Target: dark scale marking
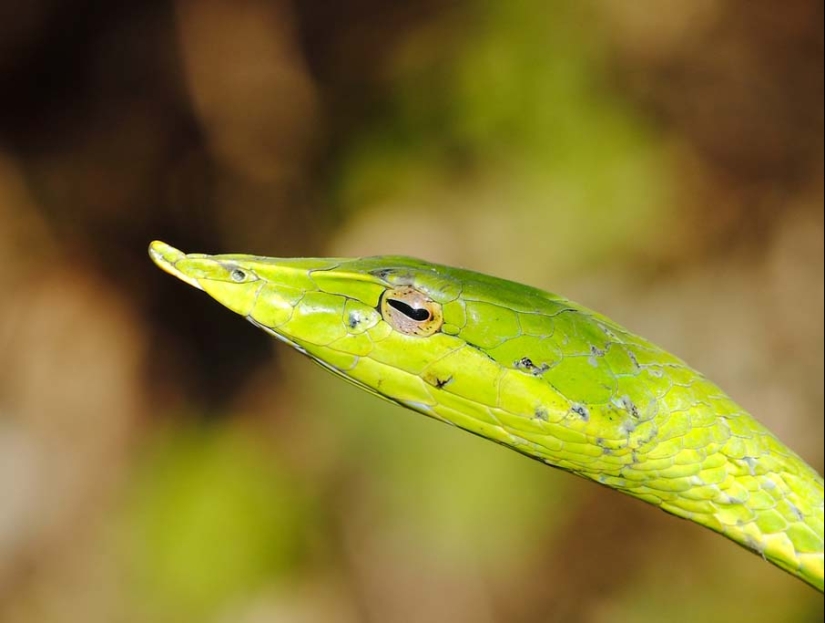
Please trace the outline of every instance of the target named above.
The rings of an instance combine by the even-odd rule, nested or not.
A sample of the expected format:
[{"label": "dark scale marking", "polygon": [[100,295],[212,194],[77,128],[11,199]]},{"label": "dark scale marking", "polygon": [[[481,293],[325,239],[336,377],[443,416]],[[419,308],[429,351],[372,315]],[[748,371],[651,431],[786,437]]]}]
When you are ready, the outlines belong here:
[{"label": "dark scale marking", "polygon": [[450,376],[445,379],[440,379],[436,377],[435,382],[435,384],[434,384],[437,389],[441,389],[448,384],[453,380],[453,376]]},{"label": "dark scale marking", "polygon": [[522,357],[522,358],[514,362],[514,368],[528,371],[535,376],[540,376],[550,368],[549,364],[543,363],[537,367],[529,357]]},{"label": "dark scale marking", "polygon": [[386,278],[394,271],[391,269],[381,269],[379,270],[374,271],[371,273],[380,279],[387,281],[386,280]]},{"label": "dark scale marking", "polygon": [[627,349],[626,348],[626,353],[634,366],[637,370],[641,369],[641,367],[635,355],[631,350]]},{"label": "dark scale marking", "polygon": [[589,417],[590,417],[588,409],[583,405],[579,404],[575,404],[570,408],[573,412],[580,416],[581,419],[586,422],[589,421]]},{"label": "dark scale marking", "polygon": [[601,449],[603,456],[611,456],[614,454],[614,450],[607,444],[604,438],[598,437],[594,439],[594,443]]},{"label": "dark scale marking", "polygon": [[438,389],[442,389],[453,380],[453,376],[451,375],[445,378],[441,378],[432,374],[426,373],[421,378],[426,382],[434,387]]},{"label": "dark scale marking", "polygon": [[599,348],[594,345],[590,345],[590,354],[588,358],[588,363],[594,367],[598,367],[598,358],[603,357],[607,351]]},{"label": "dark scale marking", "polygon": [[798,521],[804,521],[805,519],[804,515],[800,509],[795,505],[791,502],[786,500],[788,504],[791,511],[794,515]]},{"label": "dark scale marking", "polygon": [[657,426],[650,426],[647,434],[643,437],[637,438],[637,445],[643,446],[651,442],[659,433]]},{"label": "dark scale marking", "polygon": [[639,418],[639,413],[638,408],[628,396],[622,396],[621,400],[623,408],[633,417],[637,419]]},{"label": "dark scale marking", "polygon": [[530,358],[524,357],[515,362],[514,365],[517,369],[525,369],[530,370],[534,368],[535,366]]},{"label": "dark scale marking", "polygon": [[534,412],[534,418],[539,420],[546,421],[549,419],[548,411],[542,406],[537,406]]},{"label": "dark scale marking", "polygon": [[609,337],[610,337],[612,342],[619,342],[619,336],[607,326],[600,322],[596,322],[597,326]]},{"label": "dark scale marking", "polygon": [[350,329],[354,329],[358,327],[358,326],[363,320],[362,316],[357,312],[351,312],[348,317],[348,325]]}]

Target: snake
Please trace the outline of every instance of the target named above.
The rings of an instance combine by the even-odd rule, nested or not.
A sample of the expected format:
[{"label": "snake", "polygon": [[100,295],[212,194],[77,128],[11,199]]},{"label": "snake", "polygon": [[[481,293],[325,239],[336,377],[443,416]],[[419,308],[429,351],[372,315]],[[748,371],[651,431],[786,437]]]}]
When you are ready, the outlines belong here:
[{"label": "snake", "polygon": [[488,275],[402,256],[352,258],[275,258],[243,254],[189,254],[156,240],[149,247],[150,257],[160,268],[206,294],[328,370],[372,394],[510,448],[529,457],[619,491],[721,534],[823,592],[823,477],[711,381],[677,357],[600,314],[556,294]]}]

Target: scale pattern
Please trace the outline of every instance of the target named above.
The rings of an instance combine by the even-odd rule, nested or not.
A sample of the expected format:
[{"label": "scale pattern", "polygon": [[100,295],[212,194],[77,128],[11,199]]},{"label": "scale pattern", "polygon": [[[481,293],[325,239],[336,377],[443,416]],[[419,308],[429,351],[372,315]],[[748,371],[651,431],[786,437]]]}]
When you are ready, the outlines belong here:
[{"label": "scale pattern", "polygon": [[[682,361],[594,312],[559,298],[526,297],[521,301],[509,300],[505,306],[483,292],[470,292],[459,298],[466,318],[494,318],[495,333],[472,321],[463,324],[459,334],[471,348],[479,349],[501,366],[496,391],[484,405],[492,419],[510,436],[509,445],[560,467],[645,500],[669,512],[712,528],[822,589],[823,559],[823,485],[821,477],[710,381]],[[506,402],[507,386],[524,385],[521,395],[544,396],[546,400],[513,409]],[[525,380],[539,379],[529,387]],[[449,384],[440,391],[452,391]]]},{"label": "scale pattern", "polygon": [[[279,259],[241,255],[186,255],[162,243],[153,243],[149,253],[162,268],[195,286],[332,371],[372,393],[517,450],[523,454],[629,494],[720,533],[818,588],[823,590],[823,478],[710,381],[677,358],[599,314],[556,295],[485,275],[407,258],[387,257],[355,259]],[[401,334],[382,319],[378,306],[383,291],[397,287],[414,288],[439,305],[444,320],[439,332],[425,337]]]}]

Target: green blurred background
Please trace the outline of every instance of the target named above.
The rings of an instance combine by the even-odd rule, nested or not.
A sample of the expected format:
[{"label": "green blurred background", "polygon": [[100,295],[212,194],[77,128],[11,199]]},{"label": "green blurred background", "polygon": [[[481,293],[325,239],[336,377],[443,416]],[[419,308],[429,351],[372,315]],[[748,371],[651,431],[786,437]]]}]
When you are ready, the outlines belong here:
[{"label": "green blurred background", "polygon": [[823,596],[710,532],[496,446],[384,403],[332,377],[150,264],[145,246],[157,237],[188,251],[254,253],[278,256],[407,254],[493,273],[565,294],[601,311],[680,355],[713,378],[821,472],[823,463],[823,7],[821,0],[518,0],[514,1],[250,0],[112,1],[2,0],[0,18],[0,620],[17,623],[110,622],[509,622],[822,621]]}]

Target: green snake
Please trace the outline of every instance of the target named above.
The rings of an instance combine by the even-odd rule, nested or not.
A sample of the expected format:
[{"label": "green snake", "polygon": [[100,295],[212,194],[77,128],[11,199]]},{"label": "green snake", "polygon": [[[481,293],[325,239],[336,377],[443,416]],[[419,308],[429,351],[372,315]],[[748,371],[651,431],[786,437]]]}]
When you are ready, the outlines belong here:
[{"label": "green snake", "polygon": [[678,358],[597,313],[557,295],[503,279],[405,257],[386,256],[351,259],[284,259],[238,254],[216,255],[186,254],[158,240],[150,245],[150,256],[161,268],[213,297],[217,301],[336,374],[375,395],[516,450],[525,455],[641,499],[670,513],[714,530],[823,591],[823,478],[715,385]]}]

